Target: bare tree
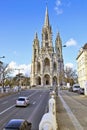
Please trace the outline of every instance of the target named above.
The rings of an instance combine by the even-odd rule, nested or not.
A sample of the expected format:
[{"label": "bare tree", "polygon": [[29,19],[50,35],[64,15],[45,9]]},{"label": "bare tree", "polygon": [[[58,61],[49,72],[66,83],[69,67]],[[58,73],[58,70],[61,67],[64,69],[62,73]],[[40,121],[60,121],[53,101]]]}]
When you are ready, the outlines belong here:
[{"label": "bare tree", "polygon": [[2,62],[1,66],[0,67],[0,78],[3,89],[5,92],[5,81],[9,76],[9,75],[12,71],[13,70],[8,67],[9,65],[10,64],[6,64]]},{"label": "bare tree", "polygon": [[70,83],[70,85],[74,85],[73,84],[78,82],[78,78],[76,70],[73,70],[73,68],[67,67],[65,69],[65,81],[66,83]]}]

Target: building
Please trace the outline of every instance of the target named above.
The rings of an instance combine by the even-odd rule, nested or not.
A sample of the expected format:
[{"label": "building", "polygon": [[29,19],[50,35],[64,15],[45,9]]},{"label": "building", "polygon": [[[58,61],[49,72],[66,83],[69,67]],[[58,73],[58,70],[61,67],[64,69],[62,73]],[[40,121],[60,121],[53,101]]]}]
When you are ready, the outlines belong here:
[{"label": "building", "polygon": [[87,83],[87,42],[80,50],[76,59],[77,61],[77,67],[78,77],[78,81],[81,87],[84,88],[85,86],[86,81]]},{"label": "building", "polygon": [[43,87],[44,86],[50,86],[50,87],[55,85],[59,85],[63,83],[64,66],[63,60],[62,49],[62,42],[60,36],[60,35],[58,32],[57,34],[55,42],[55,47],[53,47],[52,34],[52,28],[51,28],[49,19],[48,10],[46,6],[45,19],[44,24],[42,28],[42,38],[41,45],[40,45],[38,37],[38,35],[36,32],[35,37],[33,43],[33,50],[32,59],[31,70],[30,81],[31,86],[35,86],[38,85]]}]

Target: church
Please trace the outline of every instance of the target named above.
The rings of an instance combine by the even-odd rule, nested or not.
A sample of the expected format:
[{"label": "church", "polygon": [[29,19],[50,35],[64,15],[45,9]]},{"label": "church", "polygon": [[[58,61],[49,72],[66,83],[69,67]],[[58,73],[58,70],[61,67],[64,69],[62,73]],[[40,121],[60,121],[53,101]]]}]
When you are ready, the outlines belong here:
[{"label": "church", "polygon": [[42,28],[42,40],[40,44],[38,37],[38,35],[36,32],[33,42],[33,46],[32,59],[31,68],[30,79],[30,83],[31,87],[33,86],[48,87],[52,87],[56,85],[58,85],[58,86],[63,84],[64,72],[64,65],[62,51],[62,43],[59,32],[57,34],[55,41],[55,45],[53,48],[52,33],[52,28],[50,24],[48,10],[47,6],[46,9],[44,22],[44,24]]}]

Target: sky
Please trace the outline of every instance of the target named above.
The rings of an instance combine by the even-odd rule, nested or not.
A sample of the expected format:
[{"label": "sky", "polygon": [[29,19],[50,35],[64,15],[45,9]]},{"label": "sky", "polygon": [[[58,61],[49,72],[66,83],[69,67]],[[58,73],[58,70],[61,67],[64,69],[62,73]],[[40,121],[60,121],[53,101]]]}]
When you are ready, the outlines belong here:
[{"label": "sky", "polygon": [[[26,76],[30,75],[31,64],[32,58],[32,47],[35,34],[37,31],[40,44],[42,40],[41,41],[42,28],[44,24],[46,6],[47,4],[49,17],[50,24],[52,28],[53,38],[53,45],[55,45],[55,41],[57,33],[59,32],[62,41],[62,45],[67,45],[66,49],[63,46],[63,53],[64,65],[68,65],[73,67],[75,70],[77,66],[76,58],[81,47],[83,47],[86,42],[87,44],[87,0],[0,0],[0,57],[5,56],[5,58],[0,58],[1,61],[5,63],[10,65],[10,67],[21,69],[20,71],[24,73]],[[15,73],[18,73],[17,69]]]}]

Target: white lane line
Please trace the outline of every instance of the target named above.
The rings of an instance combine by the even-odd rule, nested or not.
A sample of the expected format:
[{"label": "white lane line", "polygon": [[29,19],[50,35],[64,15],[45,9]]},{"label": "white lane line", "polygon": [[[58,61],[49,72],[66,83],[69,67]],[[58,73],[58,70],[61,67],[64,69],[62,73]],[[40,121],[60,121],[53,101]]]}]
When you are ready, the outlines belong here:
[{"label": "white lane line", "polygon": [[36,101],[34,101],[33,104],[36,104]]},{"label": "white lane line", "polygon": [[69,115],[69,117],[71,120],[76,130],[83,130],[83,128],[75,116],[72,112],[71,110],[64,100],[60,94],[58,94],[62,102],[64,107],[65,107],[66,110],[68,115]]},{"label": "white lane line", "polygon": [[30,97],[37,93],[38,92],[35,92],[30,95],[27,97]]},{"label": "white lane line", "polygon": [[1,112],[0,111],[0,115],[1,115],[15,106],[15,104],[10,107]]},{"label": "white lane line", "polygon": [[9,102],[7,101],[6,101],[1,104],[5,104]]}]

